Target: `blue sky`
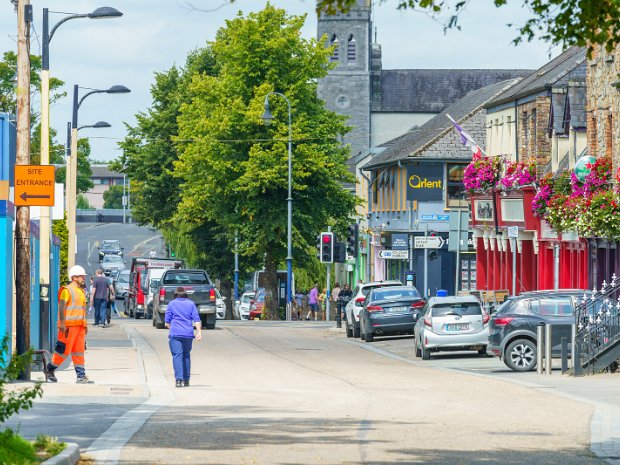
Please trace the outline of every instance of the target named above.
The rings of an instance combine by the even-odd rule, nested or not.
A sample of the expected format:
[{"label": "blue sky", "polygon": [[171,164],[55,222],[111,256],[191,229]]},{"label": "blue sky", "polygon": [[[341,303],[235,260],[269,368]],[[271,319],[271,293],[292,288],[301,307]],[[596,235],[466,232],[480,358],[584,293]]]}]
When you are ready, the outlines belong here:
[{"label": "blue sky", "polygon": [[[151,102],[149,89],[155,72],[166,70],[174,64],[183,64],[188,51],[201,46],[214,38],[216,31],[241,10],[245,13],[261,9],[266,2],[259,0],[237,0],[232,6],[224,0],[191,0],[191,4],[202,11],[192,10],[188,5],[189,0],[142,0],[97,2],[88,0],[32,1],[35,15],[31,52],[39,55],[42,12],[44,6],[54,11],[72,13],[89,12],[100,6],[112,6],[124,12],[123,18],[107,20],[76,19],[63,24],[53,38],[50,51],[50,73],[64,81],[70,97],[74,83],[91,88],[106,88],[115,84],[124,84],[133,91],[124,95],[94,95],[85,100],[79,112],[80,125],[92,124],[103,119],[113,126],[109,129],[83,129],[80,136],[91,138],[92,158],[110,160],[121,154],[116,144],[125,137],[124,121],[133,125],[135,113],[147,110]],[[422,13],[397,11],[395,0],[388,0],[375,6],[373,15],[378,41],[382,46],[383,69],[424,68],[537,68],[559,51],[542,42],[525,43],[516,47],[510,44],[517,31],[507,27],[508,23],[522,24],[529,16],[518,1],[505,7],[495,8],[492,0],[475,0],[461,16],[462,31],[453,30],[444,35],[442,25]],[[286,9],[291,14],[308,14],[303,35],[308,38],[316,36],[316,16],[314,12],[315,0],[272,0],[272,4]],[[0,5],[0,51],[15,50],[16,20],[12,4],[5,0]],[[51,123],[64,143],[66,123],[71,118],[71,97],[51,107]],[[50,23],[54,24],[62,18],[63,14],[50,14]]]}]

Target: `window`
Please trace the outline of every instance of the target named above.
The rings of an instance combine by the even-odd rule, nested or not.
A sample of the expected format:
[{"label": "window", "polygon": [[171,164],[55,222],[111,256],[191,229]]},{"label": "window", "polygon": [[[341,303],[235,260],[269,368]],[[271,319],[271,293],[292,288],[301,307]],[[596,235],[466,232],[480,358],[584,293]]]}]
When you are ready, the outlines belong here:
[{"label": "window", "polygon": [[354,37],[353,34],[350,34],[347,41],[347,59],[348,63],[355,63],[356,59],[356,42]]},{"label": "window", "polygon": [[477,303],[462,302],[464,303],[444,304],[439,304],[432,307],[432,317],[440,317],[450,315],[468,316],[481,315],[482,311],[480,305]]},{"label": "window", "polygon": [[550,316],[563,316],[572,315],[573,312],[570,298],[552,299],[540,298],[542,299],[534,299],[530,301],[530,308],[533,313]]},{"label": "window", "polygon": [[463,182],[464,176],[464,171],[467,165],[468,164],[447,164],[447,192],[446,199],[448,208],[457,208],[461,207],[464,208],[468,206],[468,203],[465,194],[465,190]]},{"label": "window", "polygon": [[524,220],[523,199],[501,199],[501,204],[502,220],[510,222],[523,222]]},{"label": "window", "polygon": [[335,47],[332,56],[330,57],[330,61],[333,62],[337,62],[339,59],[339,42],[336,34],[333,34],[331,39],[330,41],[330,45]]}]

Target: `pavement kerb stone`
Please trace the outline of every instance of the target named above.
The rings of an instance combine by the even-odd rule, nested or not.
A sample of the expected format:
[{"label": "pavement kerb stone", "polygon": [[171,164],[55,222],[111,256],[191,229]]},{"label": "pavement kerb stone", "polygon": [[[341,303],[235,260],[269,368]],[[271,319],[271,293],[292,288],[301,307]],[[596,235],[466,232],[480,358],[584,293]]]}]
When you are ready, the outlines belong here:
[{"label": "pavement kerb stone", "polygon": [[65,449],[59,454],[53,457],[42,462],[41,465],[75,465],[80,459],[80,450],[78,444],[74,443],[66,443]]}]

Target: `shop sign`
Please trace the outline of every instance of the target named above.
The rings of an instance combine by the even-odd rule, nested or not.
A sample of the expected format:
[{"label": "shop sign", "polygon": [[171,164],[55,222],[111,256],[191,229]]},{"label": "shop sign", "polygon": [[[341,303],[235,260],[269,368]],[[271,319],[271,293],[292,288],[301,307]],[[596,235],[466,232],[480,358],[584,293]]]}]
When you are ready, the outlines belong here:
[{"label": "shop sign", "polygon": [[392,249],[395,250],[407,250],[408,248],[408,234],[403,234],[397,233],[399,234],[392,234]]},{"label": "shop sign", "polygon": [[420,164],[416,165],[407,165],[407,200],[426,201],[441,201],[443,197],[443,165],[439,164]]}]

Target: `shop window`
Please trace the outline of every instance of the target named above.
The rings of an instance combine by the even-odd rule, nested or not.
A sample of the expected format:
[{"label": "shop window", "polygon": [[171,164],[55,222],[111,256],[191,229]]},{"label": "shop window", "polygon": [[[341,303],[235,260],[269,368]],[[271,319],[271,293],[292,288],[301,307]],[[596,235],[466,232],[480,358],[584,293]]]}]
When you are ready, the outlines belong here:
[{"label": "shop window", "polygon": [[102,180],[98,178],[94,178],[93,180],[92,178],[92,181],[94,185],[98,185],[102,184]]},{"label": "shop window", "polygon": [[350,63],[355,63],[356,59],[356,42],[354,37],[351,33],[348,38],[347,45],[347,62]]},{"label": "shop window", "polygon": [[467,165],[468,164],[447,164],[447,179],[446,208],[466,208],[468,205],[465,189],[463,182],[464,176],[464,171]]},{"label": "shop window", "polygon": [[330,61],[333,62],[337,62],[339,59],[339,42],[336,34],[333,34],[331,39],[330,41],[330,45],[335,47],[332,56],[330,57]]}]

